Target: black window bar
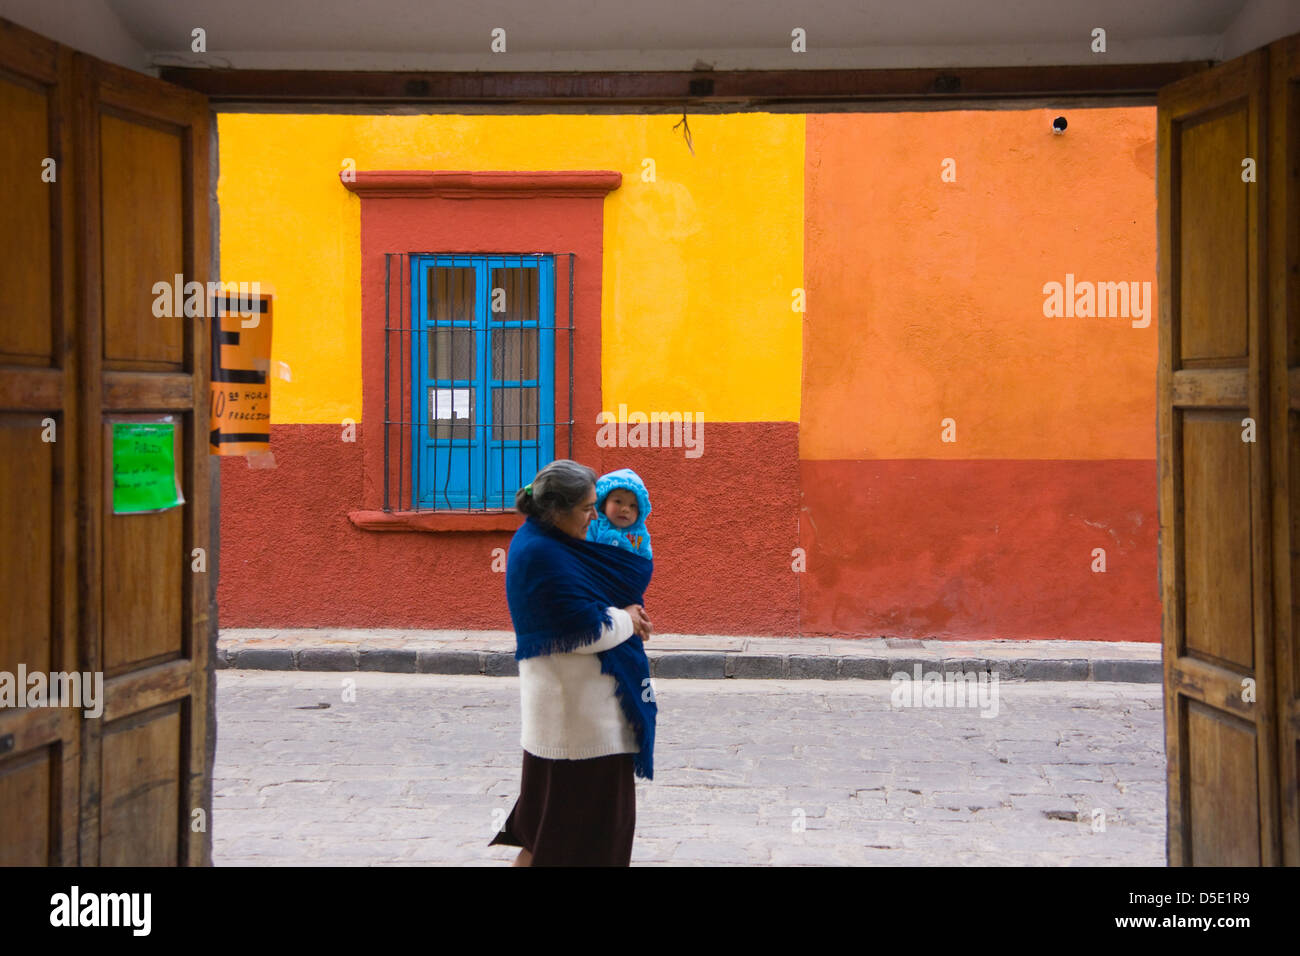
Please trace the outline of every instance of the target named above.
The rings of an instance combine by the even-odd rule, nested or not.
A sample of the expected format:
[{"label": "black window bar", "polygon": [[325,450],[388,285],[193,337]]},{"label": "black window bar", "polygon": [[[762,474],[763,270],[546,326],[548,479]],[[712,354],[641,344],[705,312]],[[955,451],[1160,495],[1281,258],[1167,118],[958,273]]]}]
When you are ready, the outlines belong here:
[{"label": "black window bar", "polygon": [[[447,495],[452,469],[448,458],[440,498],[435,488],[433,510],[477,511],[514,510],[514,492],[534,476],[524,473],[525,449],[535,452],[540,465],[559,457],[573,457],[573,351],[574,253],[412,252],[385,254],[384,457],[383,506],[384,512],[429,510],[420,495],[426,429],[432,435],[433,477],[437,481],[441,443],[446,439],[448,457],[464,447],[469,499],[464,506]],[[414,287],[416,263],[425,256],[466,261],[431,269],[424,316],[415,315],[415,303],[405,293]],[[465,278],[485,259],[505,259],[490,265],[486,312],[479,316],[477,288],[467,294]],[[542,332],[553,332],[551,361],[552,401],[548,409],[542,399]],[[421,395],[426,384],[406,375],[415,347],[427,355],[432,395]],[[551,315],[542,315],[540,267],[545,259],[555,262]],[[499,273],[510,273],[506,312],[499,322],[491,310]],[[498,494],[486,493],[491,444],[500,441]],[[567,353],[567,418],[558,417],[562,347]],[[514,448],[516,485],[506,486],[507,448]],[[505,378],[513,340],[518,359],[516,379]],[[481,495],[474,485],[473,454],[481,455]],[[457,420],[456,407],[463,392],[469,412],[467,423]],[[553,448],[542,449],[542,428],[553,425]],[[529,355],[527,330],[538,331]],[[567,324],[557,322],[564,302],[567,306]],[[484,355],[488,366],[481,376],[478,355]],[[488,396],[479,394],[478,382],[487,381]],[[456,285],[447,270],[462,270]],[[487,336],[485,349],[478,348],[478,335]],[[530,389],[538,397],[530,404],[524,398]],[[515,382],[511,385],[491,385],[492,380]],[[560,332],[567,333],[563,346],[557,339]],[[443,378],[452,382],[448,389],[439,384]],[[446,352],[439,346],[445,332]],[[537,386],[521,385],[531,378]],[[469,342],[468,353],[458,345]]]}]

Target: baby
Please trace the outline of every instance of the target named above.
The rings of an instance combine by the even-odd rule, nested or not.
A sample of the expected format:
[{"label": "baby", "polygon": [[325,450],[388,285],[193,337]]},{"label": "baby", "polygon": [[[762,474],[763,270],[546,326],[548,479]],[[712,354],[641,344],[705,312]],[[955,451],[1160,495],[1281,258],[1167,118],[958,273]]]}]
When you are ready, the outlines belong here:
[{"label": "baby", "polygon": [[587,540],[618,546],[647,558],[652,558],[650,536],[645,526],[645,519],[650,514],[651,506],[645,485],[634,470],[623,468],[601,476],[596,483],[596,500],[597,518],[588,525]]}]

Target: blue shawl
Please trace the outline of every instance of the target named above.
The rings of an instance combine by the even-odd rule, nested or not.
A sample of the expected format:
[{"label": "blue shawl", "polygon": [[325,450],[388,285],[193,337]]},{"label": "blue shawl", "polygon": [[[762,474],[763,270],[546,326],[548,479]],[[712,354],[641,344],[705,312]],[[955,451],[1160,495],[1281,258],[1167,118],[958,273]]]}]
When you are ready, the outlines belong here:
[{"label": "blue shawl", "polygon": [[[530,516],[513,536],[509,547],[506,572],[507,601],[517,639],[516,660],[570,651],[599,640],[603,627],[613,624],[607,608],[641,604],[653,570],[653,560],[611,545],[577,539]],[[634,760],[636,776],[653,779],[653,749],[657,707],[652,694],[648,659],[641,638],[635,634],[613,649],[598,652],[602,673],[615,677],[617,697],[628,720],[636,733],[640,749]]]}]

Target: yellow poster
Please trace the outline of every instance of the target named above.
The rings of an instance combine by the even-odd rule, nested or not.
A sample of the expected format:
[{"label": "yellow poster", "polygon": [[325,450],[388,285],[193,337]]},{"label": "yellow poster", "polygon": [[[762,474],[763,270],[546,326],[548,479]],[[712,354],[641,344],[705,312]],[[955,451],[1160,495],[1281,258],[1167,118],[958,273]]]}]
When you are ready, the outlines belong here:
[{"label": "yellow poster", "polygon": [[212,359],[210,423],[210,453],[225,456],[259,456],[269,452],[270,364],[272,329],[272,294],[260,292],[256,294],[224,293],[215,296],[212,312]]}]

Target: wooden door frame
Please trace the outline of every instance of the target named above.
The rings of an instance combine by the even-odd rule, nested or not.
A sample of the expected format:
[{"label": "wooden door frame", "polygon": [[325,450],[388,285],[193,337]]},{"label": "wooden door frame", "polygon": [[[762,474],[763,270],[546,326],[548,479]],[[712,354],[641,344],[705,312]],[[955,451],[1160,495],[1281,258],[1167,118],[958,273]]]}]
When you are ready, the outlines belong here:
[{"label": "wooden door frame", "polygon": [[507,72],[422,72],[210,69],[189,67],[161,67],[160,79],[205,94],[213,105],[293,105],[347,112],[347,107],[374,106],[504,110],[514,107],[618,108],[620,112],[671,109],[825,112],[833,108],[897,108],[901,103],[970,104],[977,101],[1028,98],[1154,97],[1162,87],[1215,65],[1213,60],[1196,60],[1134,64],[889,69]]},{"label": "wooden door frame", "polygon": [[[1155,107],[1162,89],[1223,64],[1199,61],[1140,65],[929,70],[673,72],[643,73],[418,73],[164,69],[163,78],[206,94],[215,111],[346,113],[454,112],[499,115],[543,110],[581,112],[698,112],[792,111],[814,113],[1053,107],[1063,109],[1141,105]],[[1246,71],[1268,70],[1269,102],[1256,113],[1250,132],[1255,156],[1268,144],[1267,169],[1257,182],[1248,280],[1253,326],[1248,332],[1252,352],[1244,395],[1220,395],[1217,401],[1249,407],[1265,440],[1251,449],[1251,532],[1262,559],[1253,577],[1251,600],[1258,698],[1260,779],[1258,802],[1261,864],[1300,863],[1295,751],[1282,752],[1300,732],[1300,653],[1295,649],[1291,561],[1295,532],[1275,525],[1289,510],[1288,405],[1294,410],[1300,384],[1268,342],[1287,333],[1286,307],[1297,299],[1296,289],[1285,287],[1288,268],[1276,258],[1296,251],[1296,215],[1269,214],[1269,190],[1284,182],[1288,210],[1300,210],[1300,176],[1284,165],[1300,151],[1300,142],[1285,143],[1266,135],[1281,82],[1268,63],[1273,50],[1283,50],[1293,64],[1300,61],[1300,37],[1290,37],[1233,59]],[[1214,380],[1214,374],[1166,375],[1160,363],[1155,384],[1158,424],[1161,514],[1170,514],[1164,470],[1172,466],[1172,435],[1166,435],[1165,390],[1196,389]],[[1169,785],[1167,863],[1176,864],[1185,856],[1179,754],[1166,748]],[[1171,664],[1170,641],[1179,635],[1177,613],[1163,588],[1173,575],[1168,548],[1161,545],[1158,566],[1166,679],[1178,669]],[[1161,306],[1158,329],[1161,352],[1171,346],[1170,252],[1158,238]],[[1231,712],[1241,702],[1228,675],[1195,663],[1187,689],[1200,693],[1198,680],[1209,676],[1213,697]],[[1158,170],[1157,231],[1163,237],[1171,198]],[[1166,741],[1178,728],[1171,726],[1170,690],[1165,686]]]},{"label": "wooden door frame", "polygon": [[[222,112],[369,113],[457,112],[496,115],[555,109],[585,112],[709,112],[790,111],[817,113],[960,109],[987,109],[1156,107],[1159,89],[1218,65],[1211,60],[1188,62],[1086,67],[1020,67],[943,70],[786,71],[718,73],[504,73],[500,74],[218,70],[164,67],[159,78],[204,94],[212,107],[213,178],[216,182],[217,130],[215,115]],[[219,214],[213,197],[213,264],[220,248],[216,225]],[[212,527],[218,529],[219,501],[214,501]],[[1160,400],[1159,381],[1152,381],[1157,406]]]}]

